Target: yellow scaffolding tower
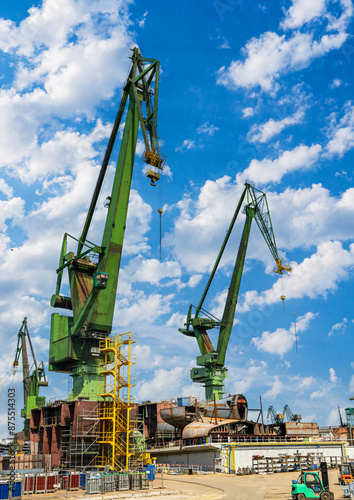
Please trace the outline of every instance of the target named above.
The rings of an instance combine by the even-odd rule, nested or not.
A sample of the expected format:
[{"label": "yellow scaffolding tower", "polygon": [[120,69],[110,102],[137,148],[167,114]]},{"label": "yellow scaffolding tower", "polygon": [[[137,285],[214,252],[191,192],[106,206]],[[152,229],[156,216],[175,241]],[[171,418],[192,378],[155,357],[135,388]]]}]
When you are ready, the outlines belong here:
[{"label": "yellow scaffolding tower", "polygon": [[130,445],[130,436],[134,429],[135,422],[131,420],[130,413],[133,407],[129,389],[135,385],[135,379],[131,375],[131,365],[135,363],[135,357],[131,352],[132,346],[136,341],[136,335],[129,332],[100,341],[100,352],[104,354],[104,359],[100,365],[100,372],[104,377],[104,383],[99,389],[99,395],[102,399],[98,412],[101,425],[99,442],[101,446],[101,452],[96,462],[96,466],[103,467],[109,465],[112,470],[128,470],[136,449]]}]

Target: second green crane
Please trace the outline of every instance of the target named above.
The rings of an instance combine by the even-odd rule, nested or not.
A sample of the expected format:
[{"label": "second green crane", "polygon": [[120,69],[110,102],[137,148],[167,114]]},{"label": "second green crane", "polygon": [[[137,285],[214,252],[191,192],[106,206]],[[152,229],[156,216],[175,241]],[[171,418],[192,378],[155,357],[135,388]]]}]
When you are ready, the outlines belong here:
[{"label": "second green crane", "polygon": [[[201,299],[197,307],[190,305],[185,327],[178,330],[185,335],[195,337],[198,343],[201,355],[196,358],[198,367],[191,369],[191,378],[194,382],[201,383],[205,386],[205,396],[207,401],[213,400],[214,396],[220,400],[223,396],[224,381],[227,376],[227,370],[225,366],[226,353],[233,325],[236,308],[249,238],[252,220],[255,220],[276,263],[275,272],[281,274],[291,270],[289,266],[284,266],[278,254],[266,194],[251,185],[246,183],[220,251]],[[222,320],[218,319],[203,308],[203,304],[210,287],[237,218],[246,197],[247,202],[244,207],[245,223],[225,305]],[[219,333],[217,345],[215,350],[207,331],[219,327]]]}]

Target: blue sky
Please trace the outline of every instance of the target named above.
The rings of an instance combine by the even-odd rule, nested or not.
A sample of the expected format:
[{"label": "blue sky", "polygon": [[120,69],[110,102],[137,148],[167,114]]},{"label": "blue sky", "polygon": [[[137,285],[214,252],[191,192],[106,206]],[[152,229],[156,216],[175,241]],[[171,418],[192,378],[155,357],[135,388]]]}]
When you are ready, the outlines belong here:
[{"label": "blue sky", "polygon": [[[11,376],[16,339],[23,317],[27,316],[38,359],[47,362],[51,308],[48,302],[55,288],[57,266],[63,232],[79,236],[129,67],[130,46],[138,45],[146,57],[160,59],[162,70],[159,101],[158,129],[168,167],[156,190],[149,186],[140,157],[143,147],[138,146],[114,322],[114,333],[131,330],[137,333],[136,400],[204,395],[204,389],[190,381],[189,372],[198,354],[196,342],[179,334],[190,303],[197,304],[246,181],[250,181],[267,193],[277,244],[283,258],[293,266],[292,274],[279,279],[272,271],[273,261],[255,224],[252,230],[234,327],[226,360],[228,375],[224,389],[228,393],[244,392],[251,407],[257,407],[260,394],[265,408],[272,404],[278,412],[286,404],[305,419],[325,425],[338,423],[337,404],[344,408],[354,390],[352,349],[353,317],[351,313],[354,254],[354,192],[353,185],[354,105],[352,99],[354,45],[352,0],[332,0],[261,2],[238,0],[159,2],[133,2],[121,0],[47,0],[33,4],[22,1],[2,7],[0,23],[0,245],[3,257],[0,266],[0,339],[6,347],[0,355],[0,370],[3,381],[2,422],[6,417],[6,389],[14,383],[18,392],[18,411],[22,401],[21,375]],[[243,219],[239,220],[205,306],[220,317],[242,228]],[[50,386],[40,393],[50,398],[68,395],[68,376],[48,372]],[[112,164],[89,239],[99,242],[105,213],[103,205],[115,169]],[[162,261],[158,261],[159,208],[164,207]],[[294,311],[297,319],[298,353],[295,346]],[[279,296],[283,294],[287,297],[284,308]],[[0,432],[6,438],[6,426]]]}]

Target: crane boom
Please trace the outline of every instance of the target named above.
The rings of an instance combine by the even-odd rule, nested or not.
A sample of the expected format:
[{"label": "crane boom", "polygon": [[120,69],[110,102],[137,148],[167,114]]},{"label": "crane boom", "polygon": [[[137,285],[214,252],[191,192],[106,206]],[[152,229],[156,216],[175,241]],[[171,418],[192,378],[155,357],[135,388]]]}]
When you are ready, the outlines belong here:
[{"label": "crane boom", "polygon": [[[24,407],[21,411],[21,416],[24,417],[25,421],[24,429],[26,437],[29,438],[29,425],[32,408],[40,407],[45,405],[45,397],[39,396],[39,388],[42,386],[47,387],[48,383],[46,379],[45,371],[43,361],[37,363],[27,323],[27,318],[25,317],[18,333],[17,340],[17,346],[15,355],[15,359],[13,363],[13,371],[16,373],[21,353],[22,355],[23,386],[24,390]],[[31,374],[29,363],[26,342],[26,336],[29,343],[34,366],[33,372]]]},{"label": "crane boom", "polygon": [[[189,336],[195,336],[202,356],[197,356],[197,364],[204,368],[192,368],[191,373],[192,380],[204,384],[206,389],[206,400],[212,400],[215,394],[217,398],[222,398],[223,381],[227,375],[225,364],[226,353],[233,325],[249,238],[252,220],[256,220],[257,224],[276,263],[276,272],[281,274],[287,271],[291,271],[290,267],[284,266],[278,254],[266,196],[263,192],[246,183],[225,238],[202,296],[193,316],[194,305],[190,306],[184,329],[178,329],[183,334]],[[235,263],[221,321],[203,309],[203,304],[215,274],[246,195],[247,195],[247,203],[244,208],[246,218],[240,244]],[[215,350],[207,331],[219,326],[219,335],[216,349]],[[204,313],[205,317],[199,317],[200,312]]]},{"label": "crane boom", "polygon": [[[145,147],[143,159],[148,165],[147,175],[153,186],[159,178],[165,162],[160,153],[157,132],[157,110],[159,83],[159,60],[144,58],[135,47],[132,56],[132,64],[119,107],[82,232],[78,240],[67,234],[64,237],[59,262],[56,291],[51,300],[51,306],[72,310],[73,316],[61,316],[57,313],[52,314],[49,370],[70,373],[74,379],[71,399],[84,397],[96,400],[98,387],[102,382],[102,376],[99,372],[99,341],[111,333],[127,216],[133,169],[139,126],[143,136]],[[101,244],[97,245],[87,239],[93,216],[116,141],[119,128],[126,112],[124,127],[111,194],[108,198],[106,217]],[[70,293],[69,297],[60,294],[63,271],[68,268]],[[68,237],[77,242],[77,252],[67,252]],[[89,260],[92,253],[98,255],[96,260]]]}]

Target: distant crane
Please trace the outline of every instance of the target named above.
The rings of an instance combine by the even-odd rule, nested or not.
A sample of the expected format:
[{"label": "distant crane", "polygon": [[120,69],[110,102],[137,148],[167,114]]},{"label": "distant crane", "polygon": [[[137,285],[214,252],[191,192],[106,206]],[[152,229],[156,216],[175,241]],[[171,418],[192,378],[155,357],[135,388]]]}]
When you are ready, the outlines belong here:
[{"label": "distant crane", "polygon": [[272,424],[279,424],[284,422],[284,414],[277,414],[273,407],[274,406],[269,406],[268,411],[267,418],[269,419],[270,417]]},{"label": "distant crane", "polygon": [[[278,254],[266,196],[264,192],[257,189],[249,183],[245,183],[245,188],[240,199],[218,256],[198,306],[190,305],[184,328],[178,330],[185,335],[196,338],[201,354],[196,360],[198,367],[191,370],[191,379],[195,382],[204,384],[206,401],[212,401],[214,397],[221,400],[223,393],[223,383],[228,374],[225,365],[226,353],[233,325],[240,286],[252,222],[254,218],[276,263],[276,268],[274,272],[281,274],[291,271],[290,267],[284,266]],[[244,227],[224,308],[222,319],[218,319],[203,308],[203,304],[215,274],[246,195],[247,195],[247,202],[243,210],[246,215]],[[208,334],[208,330],[219,328],[217,345],[215,349]],[[206,317],[199,317],[200,312]]]},{"label": "distant crane", "polygon": [[339,417],[340,425],[341,427],[345,427],[346,426],[343,421],[340,408],[338,404],[338,409]]},{"label": "distant crane", "polygon": [[[46,397],[39,396],[39,387],[48,387],[43,361],[37,363],[27,324],[27,318],[25,317],[19,330],[15,358],[13,365],[13,372],[16,373],[19,363],[19,359],[22,353],[23,386],[24,390],[24,407],[21,411],[21,417],[25,418],[24,425],[24,430],[26,439],[29,439],[29,435],[31,410],[34,408],[45,406]],[[34,367],[32,373],[30,373],[30,369],[27,351],[26,340],[26,336],[30,346]]]},{"label": "distant crane", "polygon": [[300,422],[302,417],[301,416],[300,414],[293,414],[288,405],[285,405],[283,409],[283,413],[286,415],[288,422]]}]

